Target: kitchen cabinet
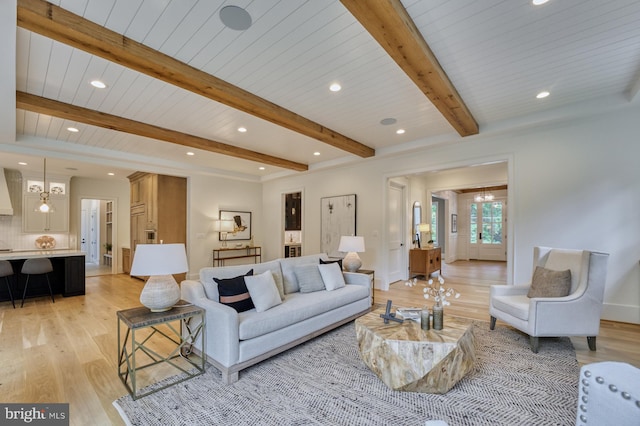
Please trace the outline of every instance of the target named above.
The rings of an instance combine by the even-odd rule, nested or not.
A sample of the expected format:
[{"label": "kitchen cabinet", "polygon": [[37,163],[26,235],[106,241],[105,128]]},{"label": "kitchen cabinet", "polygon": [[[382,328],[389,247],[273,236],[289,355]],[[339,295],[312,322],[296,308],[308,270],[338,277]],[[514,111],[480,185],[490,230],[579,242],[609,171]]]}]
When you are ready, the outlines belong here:
[{"label": "kitchen cabinet", "polygon": [[68,183],[68,179],[61,182],[52,182],[47,184],[47,189],[49,192],[49,202],[51,210],[45,214],[37,209],[41,204],[41,199],[40,195],[44,188],[44,182],[28,178],[24,178],[24,183],[22,217],[22,230],[26,233],[40,233],[44,232],[59,233],[69,232],[69,197],[67,193]]},{"label": "kitchen cabinet", "polygon": [[[186,243],[186,178],[138,172],[127,177],[130,181],[130,259],[133,261],[137,244],[174,243]],[[181,277],[177,275],[177,280]]]},{"label": "kitchen cabinet", "polygon": [[409,278],[421,275],[427,278],[433,273],[441,269],[441,248],[435,247],[436,248],[410,249]]}]

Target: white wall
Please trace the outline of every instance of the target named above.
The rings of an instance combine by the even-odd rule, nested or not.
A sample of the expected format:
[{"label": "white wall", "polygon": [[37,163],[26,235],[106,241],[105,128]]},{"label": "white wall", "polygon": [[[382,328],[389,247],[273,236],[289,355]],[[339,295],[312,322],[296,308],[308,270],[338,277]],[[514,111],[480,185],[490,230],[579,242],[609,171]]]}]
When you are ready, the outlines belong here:
[{"label": "white wall", "polygon": [[[262,220],[263,214],[262,187],[260,183],[245,182],[215,177],[192,176],[188,180],[187,219],[187,251],[190,267],[188,277],[197,279],[200,268],[207,266],[212,266],[213,255],[212,250],[220,247],[218,233],[213,231],[213,221],[218,218],[219,209],[252,212],[252,232],[255,246],[262,246],[264,232],[269,226]],[[263,249],[263,261],[266,260]],[[242,241],[243,244],[250,241]]]},{"label": "white wall", "polygon": [[[319,250],[319,208],[321,196],[357,193],[357,233],[365,237],[367,251],[361,255],[364,267],[376,270],[376,278],[384,280],[387,274],[384,241],[384,188],[387,177],[409,174],[413,171],[439,170],[499,160],[509,160],[509,217],[513,230],[509,244],[508,257],[514,268],[508,280],[514,284],[527,281],[532,271],[532,247],[538,245],[568,248],[581,248],[610,253],[603,318],[640,323],[640,219],[640,168],[637,163],[640,151],[636,136],[640,133],[640,108],[635,106],[601,115],[546,125],[533,126],[515,131],[469,137],[456,144],[432,148],[393,158],[368,159],[352,166],[307,173],[264,183],[264,223],[280,223],[280,194],[294,188],[304,187],[304,240],[305,254]],[[279,250],[280,227],[265,226],[263,237],[270,254]]]},{"label": "white wall", "polygon": [[129,181],[124,179],[96,179],[73,177],[71,181],[70,200],[70,228],[69,239],[71,248],[80,249],[81,221],[81,199],[102,199],[114,201],[114,213],[115,219],[113,231],[114,242],[113,247],[113,253],[118,272],[122,272],[122,248],[130,246],[130,196]]}]

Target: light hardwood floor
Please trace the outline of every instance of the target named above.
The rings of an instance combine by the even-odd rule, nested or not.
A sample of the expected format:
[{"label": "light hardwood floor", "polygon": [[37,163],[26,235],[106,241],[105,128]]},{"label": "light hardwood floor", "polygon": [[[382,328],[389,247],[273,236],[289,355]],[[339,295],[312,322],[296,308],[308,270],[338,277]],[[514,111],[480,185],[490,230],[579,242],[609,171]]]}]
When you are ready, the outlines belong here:
[{"label": "light hardwood floor", "polygon": [[[116,311],[139,306],[139,296],[143,283],[126,275],[108,275],[87,278],[87,296],[64,298],[57,295],[55,305],[46,297],[26,300],[24,309],[12,309],[10,302],[0,302],[0,400],[5,403],[18,402],[69,402],[71,425],[123,425],[122,419],[112,405],[112,401],[128,393],[117,376],[117,328]],[[488,297],[490,284],[506,282],[504,264],[481,262],[457,262],[452,265],[443,265],[443,276],[448,284],[463,294],[448,307],[445,315],[456,315],[488,321]],[[585,338],[572,339],[580,362],[586,363],[604,360],[624,361],[640,367],[640,325],[627,324],[603,321],[596,352],[589,352]],[[421,286],[410,288],[399,282],[391,285],[390,292],[375,291],[376,302],[382,305],[390,298],[397,305],[420,306],[424,303]],[[166,372],[159,370],[158,377]]]}]

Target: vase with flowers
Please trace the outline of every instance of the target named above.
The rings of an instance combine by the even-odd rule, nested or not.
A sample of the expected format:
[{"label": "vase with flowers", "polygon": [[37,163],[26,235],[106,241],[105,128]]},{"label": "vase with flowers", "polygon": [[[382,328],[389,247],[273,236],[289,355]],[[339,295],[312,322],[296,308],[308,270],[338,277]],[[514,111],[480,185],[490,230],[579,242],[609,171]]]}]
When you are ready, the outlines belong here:
[{"label": "vase with flowers", "polygon": [[[444,286],[444,280],[441,275],[437,277],[437,285],[433,279],[429,279],[423,290],[423,297],[428,300],[431,298],[435,301],[433,308],[433,326],[434,330],[442,330],[443,326],[443,314],[444,306],[450,305],[450,301],[446,299],[453,297],[457,299],[461,294],[451,287],[448,288]],[[418,281],[416,277],[412,280],[409,280],[404,284],[410,287],[416,286]]]}]

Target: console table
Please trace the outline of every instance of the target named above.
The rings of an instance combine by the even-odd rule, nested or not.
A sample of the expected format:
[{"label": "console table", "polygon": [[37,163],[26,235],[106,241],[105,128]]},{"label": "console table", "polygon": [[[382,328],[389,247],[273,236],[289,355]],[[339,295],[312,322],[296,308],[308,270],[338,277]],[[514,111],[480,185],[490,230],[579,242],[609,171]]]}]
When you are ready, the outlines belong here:
[{"label": "console table", "polygon": [[257,246],[258,247],[252,247],[228,248],[213,249],[213,266],[225,266],[225,261],[237,259],[252,259],[253,263],[261,263],[261,247]]},{"label": "console table", "polygon": [[426,279],[433,273],[441,269],[441,247],[433,247],[435,248],[412,249],[410,250],[409,269],[409,278],[413,278],[414,276],[423,275]]},{"label": "console table", "polygon": [[[177,303],[184,305],[162,312],[151,312],[147,307],[140,307],[118,311],[118,375],[134,400],[201,374],[205,371],[205,357],[198,357],[194,360],[189,357],[191,353],[193,344],[200,338],[200,347],[205,349],[205,312],[202,308],[188,304],[182,300]],[[185,374],[176,376],[163,385],[141,392],[142,385],[138,381],[137,373],[143,369],[163,363],[170,365]],[[124,324],[126,331],[123,338],[120,330]],[[160,338],[164,338],[164,345],[157,345]],[[146,333],[141,330],[148,329]]]}]

